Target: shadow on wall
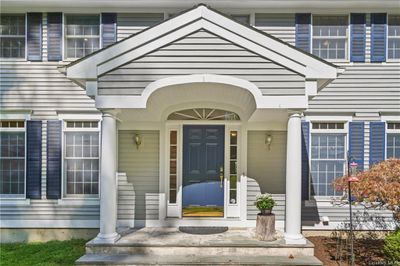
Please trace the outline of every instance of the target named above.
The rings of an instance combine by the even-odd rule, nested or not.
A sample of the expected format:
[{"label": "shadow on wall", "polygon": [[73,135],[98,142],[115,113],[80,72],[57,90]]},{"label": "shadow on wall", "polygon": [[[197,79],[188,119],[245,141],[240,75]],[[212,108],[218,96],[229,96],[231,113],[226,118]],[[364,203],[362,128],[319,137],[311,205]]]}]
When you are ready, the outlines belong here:
[{"label": "shadow on wall", "polygon": [[62,241],[66,240],[77,239],[82,239],[89,240],[94,238],[98,233],[100,229],[81,229],[59,228],[40,228],[42,229],[34,228],[30,229],[10,228],[2,228],[1,231],[0,243],[14,243],[27,242],[25,243],[34,242],[44,242],[56,240]]}]

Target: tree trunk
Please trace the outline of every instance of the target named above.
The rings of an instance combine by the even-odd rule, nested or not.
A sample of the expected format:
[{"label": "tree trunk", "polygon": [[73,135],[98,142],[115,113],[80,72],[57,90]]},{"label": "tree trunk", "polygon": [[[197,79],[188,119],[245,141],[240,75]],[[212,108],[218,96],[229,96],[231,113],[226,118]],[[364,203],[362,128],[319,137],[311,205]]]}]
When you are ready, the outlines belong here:
[{"label": "tree trunk", "polygon": [[274,214],[270,214],[264,215],[259,214],[257,215],[256,226],[256,238],[260,240],[267,241],[271,241],[276,240],[275,235],[275,216]]}]

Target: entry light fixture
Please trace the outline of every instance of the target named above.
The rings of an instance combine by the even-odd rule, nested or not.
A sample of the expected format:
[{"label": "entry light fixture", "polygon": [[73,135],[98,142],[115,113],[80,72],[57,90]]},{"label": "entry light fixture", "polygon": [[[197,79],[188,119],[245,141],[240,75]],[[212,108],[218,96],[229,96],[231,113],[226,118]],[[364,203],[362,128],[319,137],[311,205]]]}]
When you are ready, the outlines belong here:
[{"label": "entry light fixture", "polygon": [[139,147],[142,143],[142,138],[140,134],[139,133],[135,133],[134,137],[134,141],[136,145],[136,148],[139,149]]},{"label": "entry light fixture", "polygon": [[269,133],[266,135],[265,144],[267,144],[268,148],[269,151],[270,149],[273,138],[271,134]]}]

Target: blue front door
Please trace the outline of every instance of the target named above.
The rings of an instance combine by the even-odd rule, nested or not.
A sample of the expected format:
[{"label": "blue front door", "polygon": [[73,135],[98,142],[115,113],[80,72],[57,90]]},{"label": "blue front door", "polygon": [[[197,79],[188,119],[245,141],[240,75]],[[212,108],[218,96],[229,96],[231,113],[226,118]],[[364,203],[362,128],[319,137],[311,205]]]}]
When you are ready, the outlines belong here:
[{"label": "blue front door", "polygon": [[187,125],[183,127],[183,198],[182,202],[183,216],[224,216],[224,147],[224,126]]}]

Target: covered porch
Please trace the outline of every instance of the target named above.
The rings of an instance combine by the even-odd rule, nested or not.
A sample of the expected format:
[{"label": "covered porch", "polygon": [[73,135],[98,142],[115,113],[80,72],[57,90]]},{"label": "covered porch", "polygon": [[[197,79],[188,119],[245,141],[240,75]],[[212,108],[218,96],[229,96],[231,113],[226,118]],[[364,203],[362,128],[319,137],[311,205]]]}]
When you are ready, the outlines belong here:
[{"label": "covered porch", "polygon": [[[119,243],[120,235],[117,231],[118,222],[125,220],[128,226],[157,226],[162,227],[188,225],[245,227],[253,225],[249,220],[252,200],[249,196],[249,185],[258,176],[250,176],[250,172],[266,174],[270,169],[250,164],[265,155],[263,151],[276,146],[277,140],[281,140],[279,148],[272,151],[282,164],[277,169],[275,184],[268,179],[260,180],[263,192],[270,192],[273,186],[283,199],[284,206],[279,206],[283,219],[279,227],[284,230],[284,241],[286,245],[304,245],[308,243],[301,233],[302,149],[301,122],[302,112],[307,109],[309,99],[317,95],[318,91],[337,76],[338,70],[335,66],[307,54],[270,36],[236,22],[204,6],[199,6],[180,15],[69,65],[64,69],[67,77],[86,88],[87,94],[95,99],[97,108],[103,113],[101,131],[100,233],[93,241],[98,244]],[[204,203],[210,194],[204,198],[202,204],[192,203],[185,204],[185,182],[205,177],[195,175],[207,170],[210,183],[218,185],[209,189],[203,188],[205,193],[220,189],[219,199],[209,203]],[[197,205],[218,206],[217,211],[208,217],[190,217],[184,208]],[[191,155],[189,147],[199,147],[195,162],[203,166],[196,170],[195,163],[187,162]],[[206,147],[215,147],[214,152],[207,154]],[[253,147],[249,149],[250,140],[257,140],[265,143],[252,142]],[[229,28],[237,28],[237,33],[230,32]],[[196,118],[197,113],[199,119],[188,119],[188,115]],[[139,194],[143,203],[138,205]],[[223,112],[221,117],[212,115]],[[205,155],[213,159],[207,161]]]}]

